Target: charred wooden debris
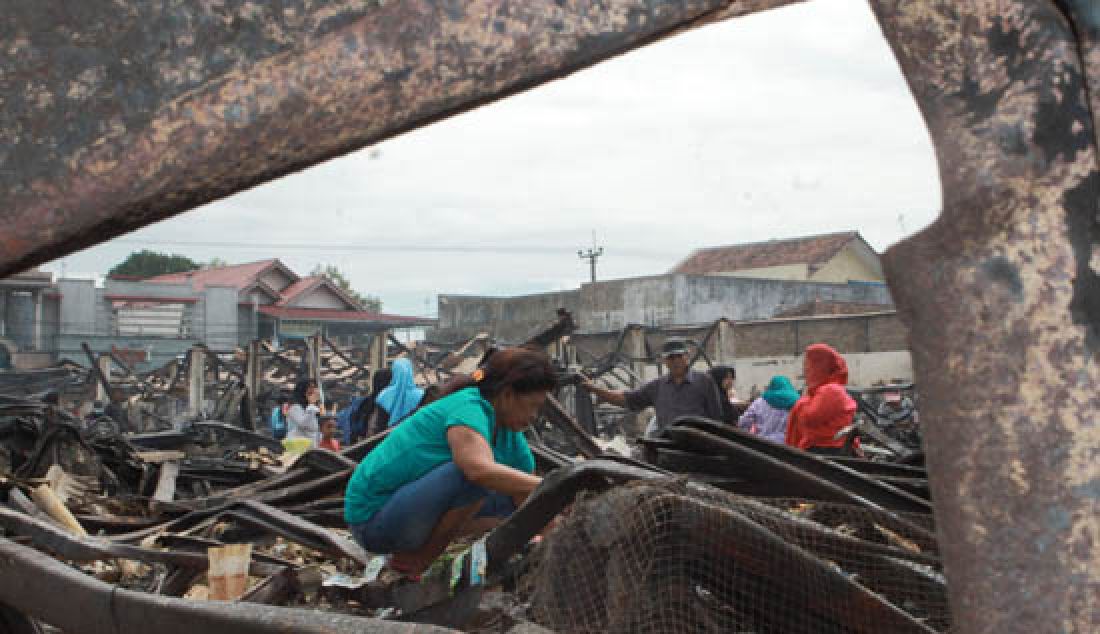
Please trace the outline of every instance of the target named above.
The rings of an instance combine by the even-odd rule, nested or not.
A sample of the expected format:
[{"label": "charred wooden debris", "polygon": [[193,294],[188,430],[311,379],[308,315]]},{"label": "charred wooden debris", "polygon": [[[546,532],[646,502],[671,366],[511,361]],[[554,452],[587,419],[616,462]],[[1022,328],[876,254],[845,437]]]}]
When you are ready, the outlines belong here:
[{"label": "charred wooden debris", "polygon": [[[946,590],[923,468],[894,462],[825,458],[774,444],[710,420],[681,418],[660,437],[641,439],[634,457],[607,448],[594,412],[579,408],[574,376],[628,375],[637,359],[606,358],[586,365],[565,354],[573,322],[566,313],[524,343],[554,352],[561,365],[561,384],[529,438],[544,483],[510,519],[486,536],[454,547],[418,582],[382,583],[375,578],[382,561],[353,542],[343,522],[343,492],[354,468],[386,436],[381,434],[335,452],[315,450],[290,458],[279,444],[247,422],[249,374],[262,375],[258,400],[302,376],[318,376],[333,399],[352,392],[372,370],[352,351],[329,350],[310,366],[311,345],[274,352],[254,343],[265,363],[194,352],[173,367],[139,376],[96,359],[92,371],[65,367],[62,390],[84,386],[125,393],[154,412],[158,396],[197,402],[180,384],[214,395],[216,421],[193,412],[168,424],[101,419],[88,422],[41,398],[0,397],[0,575],[0,599],[8,632],[37,632],[47,625],[65,632],[189,631],[205,626],[212,632],[517,631],[583,631],[933,632],[949,630]],[[431,383],[476,367],[493,342],[482,335],[460,345],[413,349],[390,340],[387,354],[412,355],[421,379]],[[539,542],[534,536],[551,520],[558,527]],[[187,367],[205,357],[201,374]]]}]

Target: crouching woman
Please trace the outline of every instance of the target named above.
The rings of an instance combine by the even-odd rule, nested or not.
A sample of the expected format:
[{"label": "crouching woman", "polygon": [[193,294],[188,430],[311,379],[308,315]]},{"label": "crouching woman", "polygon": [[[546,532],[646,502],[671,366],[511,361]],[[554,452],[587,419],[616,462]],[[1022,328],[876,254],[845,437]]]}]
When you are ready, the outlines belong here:
[{"label": "crouching woman", "polygon": [[443,396],[406,419],[357,466],[345,493],[345,519],[356,540],[369,552],[392,553],[388,567],[411,576],[421,573],[458,537],[488,528],[511,514],[541,481],[533,473],[535,461],[522,432],[533,420],[556,381],[554,368],[542,353],[517,348],[495,352],[481,370],[446,387]]}]

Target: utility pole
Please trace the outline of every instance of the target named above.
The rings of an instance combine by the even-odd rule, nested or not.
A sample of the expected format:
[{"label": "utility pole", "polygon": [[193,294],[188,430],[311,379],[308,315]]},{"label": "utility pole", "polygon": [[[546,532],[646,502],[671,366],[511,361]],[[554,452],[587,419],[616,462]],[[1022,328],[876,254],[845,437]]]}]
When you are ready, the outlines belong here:
[{"label": "utility pole", "polygon": [[586,251],[578,250],[578,257],[582,259],[588,259],[590,263],[591,282],[596,283],[596,265],[598,258],[603,255],[603,247],[597,247],[595,239],[595,234],[593,231],[593,246]]}]

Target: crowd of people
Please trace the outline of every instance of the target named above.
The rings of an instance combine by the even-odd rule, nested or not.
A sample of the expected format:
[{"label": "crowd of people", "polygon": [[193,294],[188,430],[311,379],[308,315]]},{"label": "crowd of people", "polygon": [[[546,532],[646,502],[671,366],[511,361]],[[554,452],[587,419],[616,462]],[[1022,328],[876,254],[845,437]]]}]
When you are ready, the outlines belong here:
[{"label": "crowd of people", "polygon": [[[390,434],[356,467],[345,492],[345,521],[357,542],[371,552],[390,554],[384,574],[399,577],[420,575],[457,537],[486,531],[512,513],[540,483],[524,433],[557,383],[557,371],[544,354],[524,347],[492,351],[472,375],[460,376],[436,390],[419,387],[411,361],[402,358],[373,374],[371,394],[355,400],[338,413],[328,413],[315,381],[303,380],[271,410],[272,436],[303,441],[310,447],[333,450],[390,428]],[[599,399],[637,412],[652,407],[656,413],[646,434],[659,435],[680,416],[698,416],[726,423],[770,441],[821,454],[839,454],[858,450],[842,432],[851,424],[857,406],[845,389],[849,374],[844,358],[825,343],[808,346],[803,360],[805,388],[801,395],[787,376],[773,376],[762,394],[747,404],[738,402],[734,391],[735,369],[721,365],[706,373],[692,370],[687,343],[670,339],[660,353],[666,373],[634,390],[611,390],[585,379],[580,386]]]},{"label": "crowd of people", "polygon": [[646,435],[658,435],[673,421],[681,416],[692,415],[722,421],[772,441],[816,453],[833,455],[859,452],[858,439],[853,442],[842,432],[852,423],[857,403],[847,394],[848,368],[842,356],[826,344],[814,344],[808,347],[804,356],[803,375],[807,386],[801,395],[787,376],[773,376],[764,392],[744,408],[738,408],[734,385],[737,372],[730,366],[715,366],[708,374],[692,371],[688,347],[683,341],[669,340],[662,346],[661,357],[667,373],[634,390],[609,390],[589,380],[581,385],[600,400],[635,411],[653,407],[656,414],[646,430]]}]

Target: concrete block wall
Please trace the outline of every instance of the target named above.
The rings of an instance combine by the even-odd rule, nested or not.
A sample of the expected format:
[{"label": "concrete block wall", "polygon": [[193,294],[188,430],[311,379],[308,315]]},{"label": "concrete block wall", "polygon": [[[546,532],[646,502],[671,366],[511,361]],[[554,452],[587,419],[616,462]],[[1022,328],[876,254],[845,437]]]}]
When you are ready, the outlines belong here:
[{"label": "concrete block wall", "polygon": [[61,296],[60,309],[60,333],[79,334],[97,334],[96,314],[97,302],[97,292],[94,280],[76,280],[62,279],[57,282],[58,290]]},{"label": "concrete block wall", "polygon": [[893,303],[886,285],[863,283],[829,283],[783,280],[746,278],[727,276],[702,276],[672,275],[675,286],[675,323],[707,323],[724,317],[734,320],[753,320],[770,318],[781,310],[805,304],[814,300],[837,301],[882,305]]},{"label": "concrete block wall", "polygon": [[207,286],[203,292],[203,313],[204,319],[203,330],[197,332],[203,332],[203,341],[214,351],[232,350],[238,346],[238,292],[236,288],[228,287]]},{"label": "concrete block wall", "polygon": [[[910,353],[906,351],[882,351],[867,353],[843,353],[849,368],[849,385],[867,387],[879,382],[889,382],[893,380],[912,381],[914,377]],[[733,364],[737,374],[735,386],[738,397],[747,400],[755,387],[758,392],[763,391],[773,375],[785,375],[799,388],[804,386],[801,356],[784,355],[769,357],[739,358]]]},{"label": "concrete block wall", "polygon": [[[620,330],[631,323],[654,328],[665,328],[678,324],[709,324],[724,317],[736,321],[769,319],[779,311],[816,300],[847,302],[880,306],[893,304],[887,286],[875,283],[829,283],[720,276],[659,275],[583,284],[579,290],[504,298],[454,295],[440,295],[439,301],[440,328],[430,336],[436,340],[462,340],[481,332],[489,332],[501,340],[515,342],[552,319],[557,308],[564,307],[572,312],[580,331],[595,333]],[[820,336],[855,337],[846,332],[825,332]],[[852,340],[844,344],[852,349],[861,347]],[[865,332],[862,349],[869,348]]]},{"label": "concrete block wall", "polygon": [[564,308],[577,316],[580,303],[580,291],[563,291],[508,298],[476,296],[442,295],[438,298],[439,326],[430,335],[431,339],[441,341],[456,341],[466,339],[482,332],[488,332],[497,339],[506,342],[519,342],[555,319],[557,309]]}]

